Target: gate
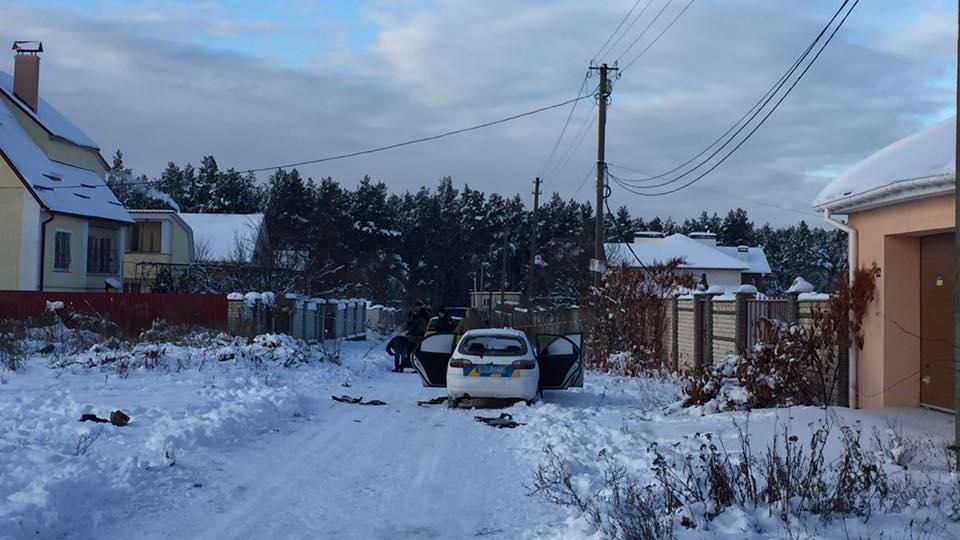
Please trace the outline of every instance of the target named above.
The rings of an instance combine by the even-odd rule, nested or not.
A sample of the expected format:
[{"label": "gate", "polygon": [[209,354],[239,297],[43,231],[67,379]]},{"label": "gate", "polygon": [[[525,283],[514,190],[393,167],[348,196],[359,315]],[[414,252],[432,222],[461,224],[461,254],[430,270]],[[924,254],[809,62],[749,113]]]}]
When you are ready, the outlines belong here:
[{"label": "gate", "polygon": [[766,328],[764,322],[766,320],[787,322],[789,319],[789,301],[786,299],[748,299],[746,303],[747,311],[746,325],[747,337],[747,351],[752,350],[755,344],[765,340],[765,332]]}]

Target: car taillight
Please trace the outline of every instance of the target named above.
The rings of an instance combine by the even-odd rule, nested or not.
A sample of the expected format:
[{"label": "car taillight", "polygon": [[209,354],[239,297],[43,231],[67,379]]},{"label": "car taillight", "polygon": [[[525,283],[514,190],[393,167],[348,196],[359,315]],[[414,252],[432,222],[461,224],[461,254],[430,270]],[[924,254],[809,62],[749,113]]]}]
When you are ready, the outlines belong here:
[{"label": "car taillight", "polygon": [[536,366],[535,362],[531,360],[516,360],[510,365],[515,369],[534,369]]},{"label": "car taillight", "polygon": [[472,367],[472,363],[470,360],[458,358],[450,360],[450,367],[459,368],[468,368]]}]

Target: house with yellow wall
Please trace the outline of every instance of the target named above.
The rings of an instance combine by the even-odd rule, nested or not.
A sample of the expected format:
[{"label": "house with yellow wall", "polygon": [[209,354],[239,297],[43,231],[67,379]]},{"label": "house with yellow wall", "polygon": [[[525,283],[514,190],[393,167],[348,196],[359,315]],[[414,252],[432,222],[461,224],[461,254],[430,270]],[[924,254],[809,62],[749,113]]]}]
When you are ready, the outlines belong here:
[{"label": "house with yellow wall", "polygon": [[150,292],[159,270],[167,265],[186,265],[195,261],[194,232],[176,210],[159,210],[131,209],[127,211],[135,221],[126,238],[126,245],[124,261],[124,280],[125,290],[132,292]]},{"label": "house with yellow wall", "polygon": [[[851,349],[850,376],[851,406],[868,407],[920,406],[947,411],[955,410],[954,382],[955,196],[956,117],[933,125],[885,147],[848,169],[823,189],[814,204],[831,224],[847,232],[849,240],[849,262],[852,268],[874,268],[877,290],[863,321],[864,345],[862,350]],[[836,216],[846,215],[845,223]]]},{"label": "house with yellow wall", "polygon": [[0,71],[0,255],[0,290],[99,291],[122,288],[125,229],[134,221],[108,187],[105,180],[108,167],[95,142],[63,116],[39,95],[41,43],[16,42],[14,46],[14,76]]}]

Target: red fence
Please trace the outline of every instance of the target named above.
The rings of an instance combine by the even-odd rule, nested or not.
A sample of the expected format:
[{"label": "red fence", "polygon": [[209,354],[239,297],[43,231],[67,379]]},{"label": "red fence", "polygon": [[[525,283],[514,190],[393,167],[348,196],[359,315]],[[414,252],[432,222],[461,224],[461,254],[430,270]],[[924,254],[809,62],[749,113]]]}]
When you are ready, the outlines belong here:
[{"label": "red fence", "polygon": [[173,324],[194,324],[212,328],[226,328],[228,313],[226,296],[217,294],[148,294],[118,293],[85,293],[34,291],[0,291],[0,319],[24,319],[43,314],[49,302],[63,302],[68,311],[102,317],[115,323],[126,333],[135,333],[150,327],[155,319],[162,319]]}]

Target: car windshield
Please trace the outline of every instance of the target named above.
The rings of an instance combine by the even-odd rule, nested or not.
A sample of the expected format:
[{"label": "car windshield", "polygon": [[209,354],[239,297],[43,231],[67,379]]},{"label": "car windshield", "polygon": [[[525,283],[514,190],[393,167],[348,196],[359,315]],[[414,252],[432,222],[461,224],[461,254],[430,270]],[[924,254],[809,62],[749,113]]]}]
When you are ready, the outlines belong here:
[{"label": "car windshield", "polygon": [[525,354],[527,350],[524,341],[518,337],[491,335],[478,335],[465,338],[461,343],[458,351],[463,354],[491,356],[519,356]]}]

